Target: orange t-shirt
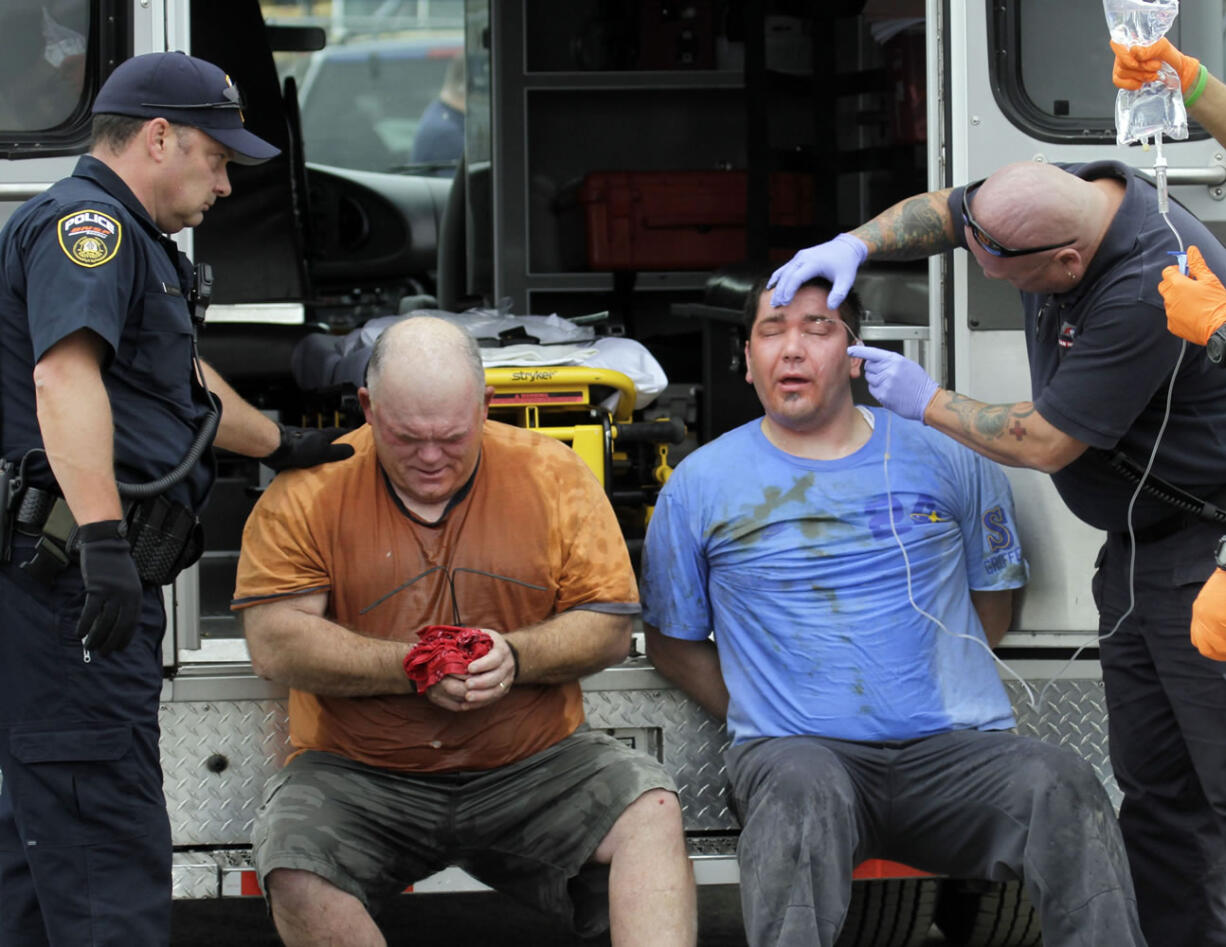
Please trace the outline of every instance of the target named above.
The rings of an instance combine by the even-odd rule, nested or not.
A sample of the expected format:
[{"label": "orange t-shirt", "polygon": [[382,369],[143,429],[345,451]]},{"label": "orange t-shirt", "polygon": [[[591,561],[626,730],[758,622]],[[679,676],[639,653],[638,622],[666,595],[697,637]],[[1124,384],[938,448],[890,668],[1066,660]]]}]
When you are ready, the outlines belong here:
[{"label": "orange t-shirt", "polygon": [[[356,449],[351,459],[279,474],[256,505],[245,526],[233,608],[238,609],[292,595],[328,592],[327,618],[364,635],[413,642],[422,626],[455,623],[509,632],[576,608],[636,615],[638,596],[631,563],[614,514],[597,480],[570,447],[534,432],[487,420],[477,470],[467,494],[437,524],[427,525],[406,514],[383,477],[368,425],[342,438]],[[579,682],[516,686],[491,707],[462,713],[445,711],[421,696],[331,697],[290,690],[290,738],[294,748],[330,751],[368,764],[403,771],[446,771],[494,768],[526,757],[569,735],[584,720]]]}]

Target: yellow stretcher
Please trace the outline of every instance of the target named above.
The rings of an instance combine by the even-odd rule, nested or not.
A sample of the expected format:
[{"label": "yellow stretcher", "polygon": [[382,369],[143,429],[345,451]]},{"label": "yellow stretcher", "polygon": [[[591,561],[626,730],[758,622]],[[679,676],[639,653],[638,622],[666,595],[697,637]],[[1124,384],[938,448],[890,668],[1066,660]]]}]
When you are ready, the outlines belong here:
[{"label": "yellow stretcher", "polygon": [[[636,500],[646,507],[644,524],[654,503],[654,495],[667,480],[672,470],[668,463],[668,443],[679,443],[684,437],[684,426],[670,419],[641,422],[633,421],[636,388],[631,378],[616,370],[575,366],[491,367],[485,370],[487,383],[495,389],[489,412],[494,419],[524,427],[570,444],[588,465],[614,502]],[[633,445],[650,445],[651,455],[647,470],[637,469],[629,449]],[[620,395],[612,413],[599,403],[612,390]],[[629,479],[629,489],[614,482]]]}]

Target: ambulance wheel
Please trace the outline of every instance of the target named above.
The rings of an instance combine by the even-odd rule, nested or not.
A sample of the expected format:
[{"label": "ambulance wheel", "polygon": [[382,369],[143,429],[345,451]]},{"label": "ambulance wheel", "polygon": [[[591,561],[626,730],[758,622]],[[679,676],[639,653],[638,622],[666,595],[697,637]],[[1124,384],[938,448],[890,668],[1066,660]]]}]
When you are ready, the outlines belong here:
[{"label": "ambulance wheel", "polygon": [[1042,943],[1039,919],[1020,882],[995,882],[949,879],[944,884],[936,909],[936,923],[953,947],[1036,947]]},{"label": "ambulance wheel", "polygon": [[835,947],[921,947],[932,926],[940,883],[937,879],[922,878],[916,879],[854,881],[847,917]]}]

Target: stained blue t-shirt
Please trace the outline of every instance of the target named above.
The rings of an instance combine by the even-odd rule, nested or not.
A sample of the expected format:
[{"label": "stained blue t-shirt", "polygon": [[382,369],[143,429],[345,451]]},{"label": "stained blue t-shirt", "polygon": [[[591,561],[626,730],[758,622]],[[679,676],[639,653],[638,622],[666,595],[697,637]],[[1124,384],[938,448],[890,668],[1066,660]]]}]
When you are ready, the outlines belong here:
[{"label": "stained blue t-shirt", "polygon": [[[730,700],[727,723],[734,744],[762,736],[809,735],[868,741],[903,740],[960,729],[1002,729],[1014,725],[1012,714],[968,590],[1002,590],[1024,586],[1029,571],[1017,538],[1010,489],[1000,469],[940,433],[876,408],[873,436],[853,455],[833,461],[804,460],[776,448],[763,435],[760,418],[733,430],[683,460],[660,494],[645,542],[641,589],[644,621],[674,639],[703,640],[713,631]],[[895,532],[905,548],[914,603],[944,624],[947,634],[909,603],[906,565]]]}]

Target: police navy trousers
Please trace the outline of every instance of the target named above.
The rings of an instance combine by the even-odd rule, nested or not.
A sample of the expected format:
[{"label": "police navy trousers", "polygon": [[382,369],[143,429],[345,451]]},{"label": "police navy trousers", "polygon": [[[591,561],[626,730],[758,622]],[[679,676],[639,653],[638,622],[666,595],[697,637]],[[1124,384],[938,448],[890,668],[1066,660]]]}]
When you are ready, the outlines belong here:
[{"label": "police navy trousers", "polygon": [[1091,767],[1073,752],[1006,732],[959,731],[901,743],[877,744],[799,736],[758,739],[728,749],[726,761],[743,827],[738,844],[741,900],[750,947],[831,947],[839,934],[849,907],[853,866],[868,858],[889,858],[932,873],[999,881],[1021,879],[1039,914],[1045,947],[1136,947],[1143,944],[1123,843],[1111,802]]},{"label": "police navy trousers", "polygon": [[[1190,643],[1190,608],[1203,582],[1214,570],[1213,551],[1222,528],[1199,524],[1156,542],[1137,545],[1134,610],[1116,632],[1099,643],[1109,718],[1110,758],[1123,798],[1119,816],[1134,879],[1143,930],[1155,947],[1226,947],[1226,693],[1225,664],[1202,657]],[[1110,534],[1099,556],[1093,591],[1100,611],[1100,635],[1108,634],[1129,607],[1129,549],[1127,534]]]},{"label": "police navy trousers", "polygon": [[11,562],[0,566],[0,600],[5,611],[0,640],[0,947],[156,947],[169,943],[171,892],[171,837],[163,793],[158,742],[158,708],[161,683],[161,640],[165,624],[161,590],[147,589],[138,631],[126,651],[86,659],[74,628],[84,599],[79,571],[70,566],[51,588],[36,583],[16,566],[30,555],[27,541],[19,537]]}]

